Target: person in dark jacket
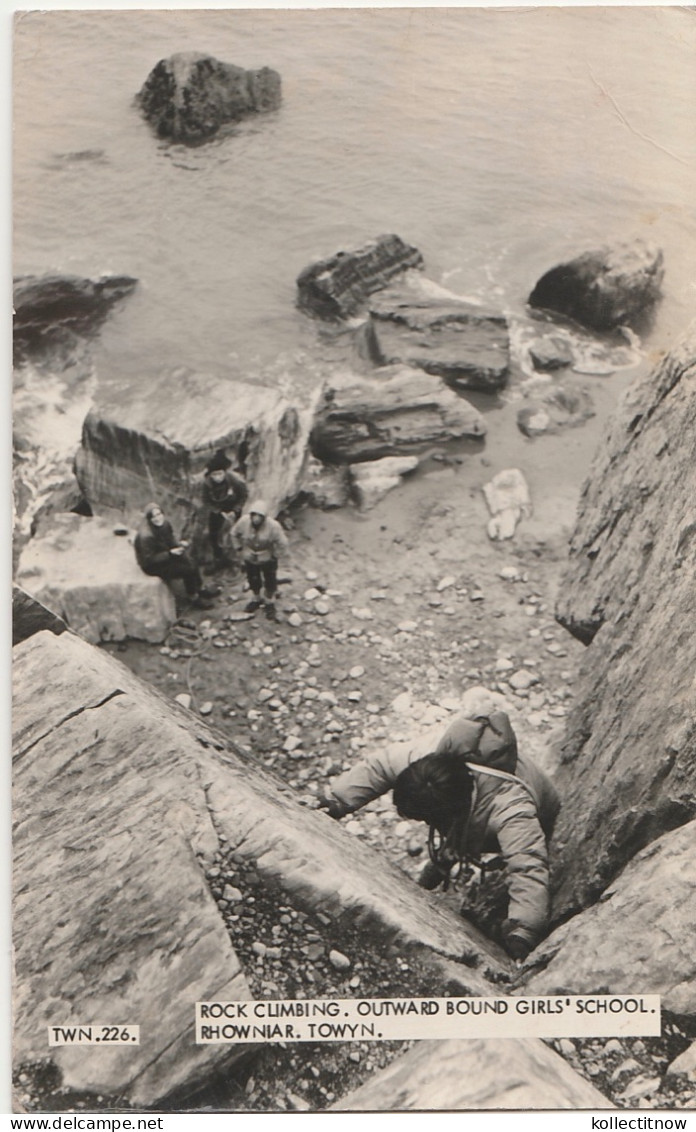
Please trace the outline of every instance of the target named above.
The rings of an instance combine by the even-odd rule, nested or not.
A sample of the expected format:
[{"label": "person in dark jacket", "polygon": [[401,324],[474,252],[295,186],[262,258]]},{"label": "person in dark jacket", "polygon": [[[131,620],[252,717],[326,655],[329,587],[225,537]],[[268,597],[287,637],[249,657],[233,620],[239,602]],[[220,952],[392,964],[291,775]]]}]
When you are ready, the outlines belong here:
[{"label": "person in dark jacket", "polygon": [[370,756],[331,782],[330,793],[319,803],[338,819],[393,788],[394,803],[402,817],[424,821],[430,826],[429,848],[431,861],[422,874],[420,884],[431,889],[447,881],[453,868],[468,861],[479,863],[483,853],[502,854],[509,905],[501,931],[504,947],[513,958],[523,960],[548,930],[549,900],[548,844],[560,806],[559,796],[549,778],[528,758],[518,754],[516,741],[507,714],[496,710],[488,716],[455,718],[433,753],[423,756],[404,745]]},{"label": "person in dark jacket", "polygon": [[210,609],[211,601],[218,591],[205,588],[199,569],[187,551],[188,543],[176,539],[172,527],[157,503],[150,503],[145,510],[144,517],[135,536],[134,545],[137,562],[144,573],[162,578],[166,583],[176,579],[182,579],[187,593],[196,607]]},{"label": "person in dark jacket", "polygon": [[203,503],[207,512],[208,534],[216,565],[220,569],[225,563],[225,551],[222,540],[223,529],[227,518],[233,523],[239,519],[248,496],[248,487],[243,477],[231,470],[232,463],[223,450],[217,450],[206,466],[202,488]]}]

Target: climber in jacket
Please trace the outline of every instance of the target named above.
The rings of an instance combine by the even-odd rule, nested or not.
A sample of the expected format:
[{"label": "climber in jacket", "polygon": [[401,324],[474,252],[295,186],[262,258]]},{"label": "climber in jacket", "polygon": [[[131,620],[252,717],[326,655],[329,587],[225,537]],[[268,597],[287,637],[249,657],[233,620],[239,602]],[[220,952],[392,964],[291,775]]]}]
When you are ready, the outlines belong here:
[{"label": "climber in jacket", "polygon": [[246,482],[242,476],[231,470],[232,463],[223,450],[217,450],[205,466],[202,490],[203,505],[207,513],[208,533],[216,565],[221,568],[224,564],[224,549],[222,537],[226,519],[234,523],[239,519],[248,496],[248,488]]},{"label": "climber in jacket", "polygon": [[269,516],[266,502],[257,499],[251,505],[248,513],[238,520],[232,530],[232,542],[239,553],[253,597],[246,607],[247,612],[252,612],[262,605],[260,597],[263,582],[267,618],[276,620],[275,597],[277,590],[277,575],[278,559],[288,548],[287,538],[279,522]]},{"label": "climber in jacket", "polygon": [[505,862],[508,903],[507,917],[502,926],[502,940],[511,957],[522,960],[547,932],[549,911],[548,844],[560,806],[559,796],[549,779],[530,759],[518,754],[515,736],[506,713],[497,710],[488,716],[457,716],[432,753],[422,756],[405,746],[372,755],[332,781],[329,794],[320,803],[332,817],[340,818],[393,788],[393,800],[401,817],[427,822],[430,828],[428,845],[430,858],[418,883],[431,889],[448,882],[451,872],[469,861],[480,863],[482,853],[499,853]]},{"label": "climber in jacket", "polygon": [[153,502],[148,505],[135,537],[134,546],[137,562],[144,573],[161,578],[167,582],[177,579],[182,579],[187,593],[196,607],[210,608],[211,600],[220,590],[205,588],[197,565],[188,552],[188,543],[176,539],[171,525],[164,515],[158,504]]}]

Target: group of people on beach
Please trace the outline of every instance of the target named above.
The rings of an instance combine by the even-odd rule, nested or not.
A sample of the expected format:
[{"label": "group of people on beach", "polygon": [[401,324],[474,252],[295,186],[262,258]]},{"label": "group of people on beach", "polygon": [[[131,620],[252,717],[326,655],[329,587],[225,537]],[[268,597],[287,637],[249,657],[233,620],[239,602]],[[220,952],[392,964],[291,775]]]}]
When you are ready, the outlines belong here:
[{"label": "group of people on beach", "polygon": [[[486,713],[458,716],[432,752],[422,756],[409,747],[380,749],[334,779],[317,804],[338,820],[390,790],[399,815],[428,825],[428,861],[419,878],[420,886],[431,890],[474,877],[474,886],[469,885],[461,912],[500,943],[514,960],[521,963],[547,932],[549,920],[549,879],[548,846],[561,803],[551,781],[529,758],[518,753],[516,738],[507,713],[494,709]],[[205,467],[201,495],[214,571],[225,566],[229,546],[238,556],[252,595],[245,609],[251,613],[264,604],[267,616],[275,621],[278,558],[287,548],[286,534],[259,498],[247,506],[248,484],[223,451],[217,451]],[[181,578],[194,607],[208,608],[220,590],[206,585],[187,541],[177,539],[159,504],[150,503],[135,539],[135,552],[142,570],[170,582]],[[482,917],[476,906],[484,880],[490,876],[487,916]]]},{"label": "group of people on beach", "polygon": [[[213,572],[225,567],[228,546],[237,554],[253,597],[245,607],[250,613],[264,605],[268,619],[276,620],[275,598],[278,586],[278,559],[287,549],[287,539],[280,523],[269,514],[265,501],[256,498],[243,513],[248,497],[248,487],[242,473],[232,470],[232,462],[223,450],[218,450],[206,464],[201,491],[201,506],[206,515],[207,534],[213,558]],[[158,503],[152,502],[146,508],[134,541],[135,553],[139,565],[146,574],[159,577],[168,583],[180,579],[194,608],[210,608],[220,592],[219,586],[205,586],[199,566],[187,541],[176,537],[172,526]]]}]

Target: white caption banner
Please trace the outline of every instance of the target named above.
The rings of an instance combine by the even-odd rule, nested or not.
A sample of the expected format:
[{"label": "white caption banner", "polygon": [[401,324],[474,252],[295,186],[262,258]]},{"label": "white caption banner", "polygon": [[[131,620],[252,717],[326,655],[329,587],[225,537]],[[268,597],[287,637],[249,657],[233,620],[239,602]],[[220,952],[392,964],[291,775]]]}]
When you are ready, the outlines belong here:
[{"label": "white caption banner", "polygon": [[234,1002],[201,1002],[196,1004],[196,1043],[239,1043],[394,1040],[473,1038],[659,1036],[661,1032],[660,996],[595,995],[485,998],[270,1000]]}]

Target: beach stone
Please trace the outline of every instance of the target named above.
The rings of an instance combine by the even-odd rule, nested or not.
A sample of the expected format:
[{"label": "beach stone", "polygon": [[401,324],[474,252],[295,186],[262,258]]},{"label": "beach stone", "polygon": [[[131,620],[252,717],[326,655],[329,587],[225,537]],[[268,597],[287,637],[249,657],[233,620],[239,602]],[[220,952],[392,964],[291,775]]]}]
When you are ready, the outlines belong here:
[{"label": "beach stone", "polygon": [[693,851],[696,820],[663,835],[638,853],[603,893],[601,901],[579,913],[551,933],[534,951],[533,966],[524,988],[524,994],[553,995],[559,993],[592,994],[601,987],[604,994],[633,994],[638,986],[662,996],[662,1009],[680,1018],[689,1019],[691,1026],[696,1015],[696,952],[692,946],[696,933],[696,859]]},{"label": "beach stone", "polygon": [[159,61],[150,73],[136,99],[145,117],[159,137],[175,142],[193,145],[206,141],[213,137],[223,125],[237,121],[251,114],[267,113],[281,106],[281,79],[277,72],[267,67],[249,71],[235,65],[222,62],[211,56],[195,52],[183,52]]},{"label": "beach stone", "polygon": [[367,353],[378,366],[397,364],[420,368],[431,374],[440,376],[455,387],[492,393],[500,391],[507,383],[509,364],[509,335],[507,321],[503,314],[468,303],[441,288],[435,290],[413,272],[406,280],[392,285],[370,300],[369,319],[364,330]]},{"label": "beach stone", "polygon": [[380,371],[380,378],[369,378],[346,372],[332,374],[330,388],[318,410],[310,438],[311,450],[315,457],[332,464],[352,464],[394,456],[410,455],[426,446],[464,437],[483,438],[487,429],[482,414],[464,399],[445,387],[434,382],[417,369],[396,366]]},{"label": "beach stone", "polygon": [[380,236],[357,249],[339,252],[304,269],[297,278],[298,306],[308,314],[332,321],[348,318],[357,314],[373,292],[382,289],[396,276],[411,268],[423,267],[423,258],[417,249],[407,244],[396,234]]},{"label": "beach stone", "polygon": [[692,1042],[690,1046],[679,1055],[675,1060],[671,1062],[666,1071],[667,1076],[685,1076],[692,1081],[696,1081],[696,1042]]},{"label": "beach stone", "polygon": [[58,329],[84,335],[93,332],[101,325],[115,304],[130,295],[137,285],[137,279],[127,276],[104,276],[97,280],[66,274],[48,274],[41,276],[19,276],[13,282],[13,338],[16,361],[21,360],[24,355],[50,346]]},{"label": "beach stone", "polygon": [[334,949],[329,952],[329,961],[334,968],[341,971],[349,969],[352,965],[350,959],[338,950]]},{"label": "beach stone", "polygon": [[114,535],[112,522],[96,518],[88,518],[69,513],[52,515],[43,522],[38,534],[26,543],[21,555],[16,576],[18,585],[75,632],[92,643],[133,638],[155,643],[163,641],[176,618],[176,603],[171,589],[159,578],[145,575],[137,564],[131,540]]},{"label": "beach stone", "polygon": [[538,1039],[471,1039],[464,1040],[418,1041],[409,1052],[397,1058],[386,1068],[376,1073],[360,1087],[340,1099],[332,1108],[338,1111],[446,1111],[570,1109],[606,1109],[612,1107],[605,1097],[573,1069],[556,1053]]},{"label": "beach stone", "polygon": [[414,471],[418,466],[419,461],[417,456],[398,457],[393,456],[349,466],[354,493],[362,512],[371,509],[391,490],[400,484],[403,477]]},{"label": "beach stone", "polygon": [[189,709],[191,705],[191,695],[188,693],[180,693],[174,697],[174,702],[178,704],[185,709]]},{"label": "beach stone", "polygon": [[696,816],[696,701],[692,675],[696,668],[696,635],[687,628],[696,620],[696,591],[693,585],[693,556],[696,545],[693,501],[696,497],[696,462],[680,438],[696,434],[696,333],[692,331],[658,366],[631,386],[615,413],[584,487],[569,551],[569,564],[557,590],[556,617],[576,638],[589,646],[582,657],[561,749],[556,784],[565,802],[556,828],[555,906],[559,915],[594,901],[639,848]]},{"label": "beach stone", "polygon": [[512,538],[518,523],[525,517],[530,517],[532,513],[532,506],[527,483],[520,469],[504,469],[496,474],[493,479],[483,486],[483,491],[491,516],[487,529],[489,538],[496,541]]},{"label": "beach stone", "polygon": [[115,510],[133,527],[137,527],[147,503],[156,498],[179,536],[191,539],[195,551],[209,550],[206,511],[200,495],[204,466],[217,449],[224,448],[232,461],[242,456],[250,495],[263,498],[272,514],[297,495],[303,474],[308,438],[322,386],[299,381],[287,393],[269,385],[213,376],[181,368],[120,387],[117,396],[102,389],[97,403],[84,420],[81,448],[76,453],[75,470],[80,488],[95,513]]},{"label": "beach stone", "polygon": [[537,283],[528,299],[530,306],[558,312],[593,330],[606,331],[621,326],[630,326],[638,329],[645,324],[660,298],[664,272],[663,254],[660,250],[640,239],[630,243],[621,243],[587,252],[570,261],[548,271]]}]

